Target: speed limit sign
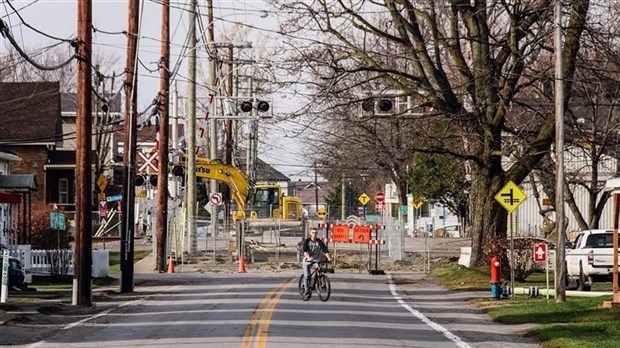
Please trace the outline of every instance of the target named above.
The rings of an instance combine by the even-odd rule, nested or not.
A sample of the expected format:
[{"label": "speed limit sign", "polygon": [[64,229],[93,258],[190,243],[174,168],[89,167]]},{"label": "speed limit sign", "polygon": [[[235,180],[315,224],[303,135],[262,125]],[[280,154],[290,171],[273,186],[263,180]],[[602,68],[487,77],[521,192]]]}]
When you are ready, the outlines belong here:
[{"label": "speed limit sign", "polygon": [[221,192],[211,193],[209,200],[212,205],[218,206],[222,204],[223,200]]}]

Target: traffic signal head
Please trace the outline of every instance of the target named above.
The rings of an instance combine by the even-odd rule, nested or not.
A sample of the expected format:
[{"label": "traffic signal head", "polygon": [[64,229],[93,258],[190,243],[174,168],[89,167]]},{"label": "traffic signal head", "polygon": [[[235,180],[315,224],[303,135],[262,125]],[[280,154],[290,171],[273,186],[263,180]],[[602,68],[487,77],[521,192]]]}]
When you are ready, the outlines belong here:
[{"label": "traffic signal head", "polygon": [[151,175],[149,179],[149,183],[150,182],[152,186],[157,186],[157,184],[158,176],[156,175]]},{"label": "traffic signal head", "polygon": [[380,111],[385,112],[387,112],[391,110],[393,105],[391,100],[387,99],[380,99],[378,103],[378,107]]},{"label": "traffic signal head", "polygon": [[257,109],[262,112],[266,112],[269,110],[270,106],[268,102],[264,101],[258,101],[257,105]]},{"label": "traffic signal head", "polygon": [[251,101],[243,101],[240,106],[241,111],[244,112],[249,112],[251,111],[253,106]]},{"label": "traffic signal head", "polygon": [[368,112],[369,112],[373,111],[374,105],[374,101],[371,99],[367,99],[363,101],[362,102],[362,110]]}]

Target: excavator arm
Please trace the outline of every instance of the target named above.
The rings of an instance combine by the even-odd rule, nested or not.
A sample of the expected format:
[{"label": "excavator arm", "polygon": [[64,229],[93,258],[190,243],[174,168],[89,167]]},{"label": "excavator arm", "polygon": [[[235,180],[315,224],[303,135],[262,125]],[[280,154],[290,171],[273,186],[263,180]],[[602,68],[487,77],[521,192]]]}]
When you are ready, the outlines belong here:
[{"label": "excavator arm", "polygon": [[216,180],[225,183],[230,189],[232,197],[239,208],[239,212],[244,216],[245,206],[246,202],[250,193],[251,187],[249,180],[246,177],[239,169],[231,165],[224,164],[207,159],[198,157],[196,160],[196,171],[195,175],[198,177]]}]

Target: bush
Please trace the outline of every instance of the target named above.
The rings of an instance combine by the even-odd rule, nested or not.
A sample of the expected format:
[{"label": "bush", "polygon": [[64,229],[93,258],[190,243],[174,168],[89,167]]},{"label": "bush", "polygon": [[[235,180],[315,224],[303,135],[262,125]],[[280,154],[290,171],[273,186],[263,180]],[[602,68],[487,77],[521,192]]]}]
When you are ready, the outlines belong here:
[{"label": "bush", "polygon": [[[71,238],[66,229],[59,231],[51,229],[50,220],[50,214],[53,210],[53,205],[48,205],[46,206],[41,206],[33,207],[31,218],[31,233],[30,244],[32,245],[32,249],[66,249],[70,247]],[[65,223],[68,225],[68,218]]]},{"label": "bush", "polygon": [[[527,277],[538,270],[538,266],[533,260],[533,246],[538,240],[534,238],[514,238],[514,263],[515,261],[514,273],[515,281],[521,282],[525,281]],[[496,237],[489,240],[483,249],[483,257],[488,263],[493,256],[500,256],[501,277],[505,280],[510,280],[510,239],[505,237]]]}]

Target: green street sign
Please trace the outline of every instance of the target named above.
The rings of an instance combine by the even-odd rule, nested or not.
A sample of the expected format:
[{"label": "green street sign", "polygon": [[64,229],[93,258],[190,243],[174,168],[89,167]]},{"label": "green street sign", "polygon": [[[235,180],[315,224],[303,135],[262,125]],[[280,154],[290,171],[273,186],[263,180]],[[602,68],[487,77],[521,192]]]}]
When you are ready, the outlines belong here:
[{"label": "green street sign", "polygon": [[406,216],[408,212],[408,208],[407,205],[401,205],[400,210],[402,215],[405,216]]},{"label": "green street sign", "polygon": [[50,215],[50,225],[51,229],[61,230],[65,230],[66,228],[65,220],[65,216],[63,213],[57,212],[51,212]]}]

